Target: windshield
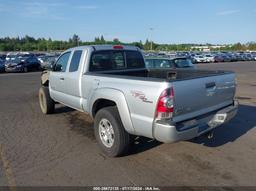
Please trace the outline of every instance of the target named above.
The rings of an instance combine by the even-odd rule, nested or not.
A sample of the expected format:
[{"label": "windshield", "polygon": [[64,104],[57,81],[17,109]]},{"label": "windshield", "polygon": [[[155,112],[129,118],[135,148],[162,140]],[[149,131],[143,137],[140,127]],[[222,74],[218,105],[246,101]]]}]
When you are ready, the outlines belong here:
[{"label": "windshield", "polygon": [[193,66],[193,64],[190,59],[175,59],[174,62],[177,68],[194,67]]}]

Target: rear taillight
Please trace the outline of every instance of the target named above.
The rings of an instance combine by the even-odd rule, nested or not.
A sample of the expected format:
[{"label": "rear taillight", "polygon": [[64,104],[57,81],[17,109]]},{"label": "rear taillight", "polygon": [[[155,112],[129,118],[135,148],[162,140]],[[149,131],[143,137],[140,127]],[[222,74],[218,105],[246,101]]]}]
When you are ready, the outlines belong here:
[{"label": "rear taillight", "polygon": [[174,110],[174,92],[173,87],[172,87],[163,91],[160,96],[158,100],[156,111],[156,116],[155,116],[157,120],[168,119],[172,118]]}]

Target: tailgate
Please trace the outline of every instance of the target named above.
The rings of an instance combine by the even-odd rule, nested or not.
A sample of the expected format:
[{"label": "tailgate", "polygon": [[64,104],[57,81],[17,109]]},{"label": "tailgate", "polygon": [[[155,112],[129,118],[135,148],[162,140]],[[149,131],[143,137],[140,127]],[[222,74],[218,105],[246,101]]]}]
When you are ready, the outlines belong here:
[{"label": "tailgate", "polygon": [[176,81],[173,83],[174,91],[174,112],[173,121],[176,122],[182,121],[193,118],[224,107],[229,105],[233,103],[233,99],[235,94],[235,73],[229,73],[227,74],[213,76],[197,78],[193,79],[180,81]]}]

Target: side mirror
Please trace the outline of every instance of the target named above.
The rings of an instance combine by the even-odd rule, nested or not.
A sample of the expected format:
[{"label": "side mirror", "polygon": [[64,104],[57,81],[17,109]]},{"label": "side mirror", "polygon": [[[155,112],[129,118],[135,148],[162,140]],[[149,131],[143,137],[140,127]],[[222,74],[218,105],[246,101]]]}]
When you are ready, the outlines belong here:
[{"label": "side mirror", "polygon": [[59,72],[62,71],[62,65],[60,65],[54,64],[53,67],[53,71]]}]

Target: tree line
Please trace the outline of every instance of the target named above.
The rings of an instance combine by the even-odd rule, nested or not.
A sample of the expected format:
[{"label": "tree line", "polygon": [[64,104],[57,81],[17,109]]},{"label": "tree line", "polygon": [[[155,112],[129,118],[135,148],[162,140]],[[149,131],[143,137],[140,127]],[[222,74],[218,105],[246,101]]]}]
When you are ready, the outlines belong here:
[{"label": "tree line", "polygon": [[[103,36],[97,37],[92,41],[88,41],[86,42],[82,41],[78,35],[74,34],[73,36],[66,41],[60,40],[52,40],[51,38],[45,39],[47,38],[35,38],[27,35],[23,37],[6,37],[0,38],[0,51],[60,51],[65,50],[69,48],[82,45],[103,44],[113,44],[134,45],[142,49],[146,50],[169,51],[187,51],[191,50],[196,46],[200,46],[200,44],[160,44],[152,42],[147,39],[144,43],[142,41],[129,43],[121,42],[117,37],[111,41],[105,40]],[[234,44],[225,46],[218,49],[220,51],[235,51],[256,50],[256,42],[250,42],[245,44],[239,43]],[[211,44],[206,44],[209,45]],[[193,49],[196,50],[198,49]]]}]

